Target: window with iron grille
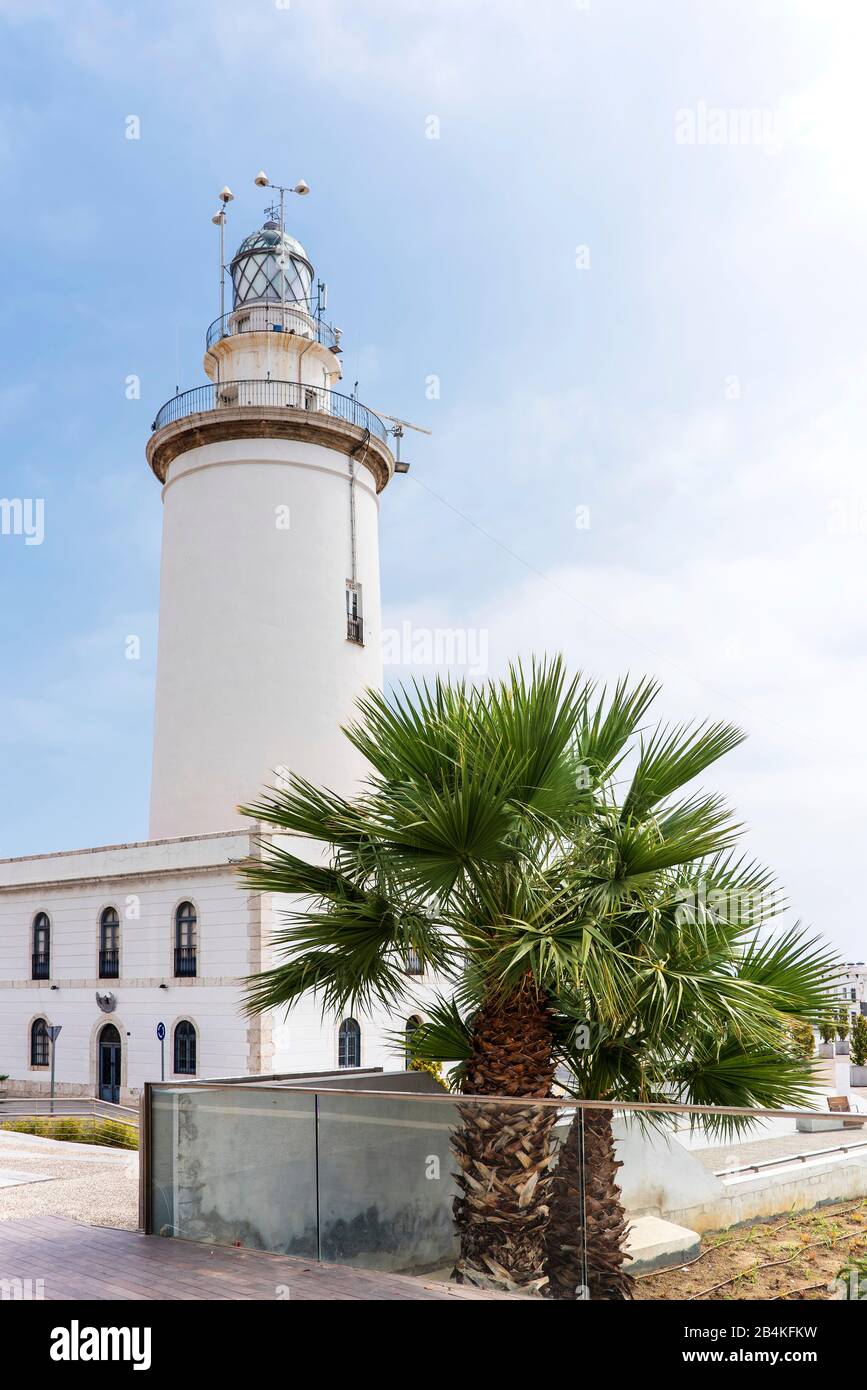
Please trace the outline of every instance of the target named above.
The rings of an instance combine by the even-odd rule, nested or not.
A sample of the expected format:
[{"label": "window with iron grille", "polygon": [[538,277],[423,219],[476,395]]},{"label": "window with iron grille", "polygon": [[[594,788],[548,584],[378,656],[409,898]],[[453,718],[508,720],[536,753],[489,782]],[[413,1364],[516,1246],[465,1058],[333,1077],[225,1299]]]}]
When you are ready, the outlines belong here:
[{"label": "window with iron grille", "polygon": [[362,598],[362,587],[360,583],[347,579],[346,588],[347,640],[363,645],[363,621]]},{"label": "window with iron grille", "polygon": [[99,978],[119,978],[119,940],[120,922],[117,910],[112,907],[107,907],[101,914],[100,921]]},{"label": "window with iron grille", "polygon": [[361,1031],[358,1022],[353,1018],[347,1018],[341,1023],[339,1033],[339,1047],[338,1064],[340,1068],[358,1068],[361,1064]]},{"label": "window with iron grille", "polygon": [[195,1027],[190,1021],[182,1020],[176,1026],[174,1032],[174,1072],[178,1075],[196,1075],[196,1056],[197,1044]]},{"label": "window with iron grille", "polygon": [[31,1067],[47,1067],[49,1063],[49,1036],[47,1024],[43,1017],[34,1021],[31,1027],[30,1047]]},{"label": "window with iron grille", "polygon": [[50,974],[50,921],[48,915],[44,912],[38,912],[33,921],[32,944],[32,979],[48,979]]},{"label": "window with iron grille", "polygon": [[197,945],[196,941],[197,923],[196,910],[191,902],[185,901],[178,906],[175,916],[175,962],[174,973],[176,977],[195,976],[197,972]]}]

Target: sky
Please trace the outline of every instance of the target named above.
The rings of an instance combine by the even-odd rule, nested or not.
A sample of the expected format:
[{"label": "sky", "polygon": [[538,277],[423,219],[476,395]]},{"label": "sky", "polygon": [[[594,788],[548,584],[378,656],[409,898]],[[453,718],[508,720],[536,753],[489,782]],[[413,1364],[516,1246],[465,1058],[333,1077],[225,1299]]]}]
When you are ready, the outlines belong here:
[{"label": "sky", "polygon": [[430,675],[451,651],[474,679],[497,674],[514,656],[562,650],[571,666],[607,682],[626,672],[660,679],[660,719],[729,718],[749,739],[702,780],[728,796],[748,828],[744,847],[778,872],[795,914],[854,960],[867,958],[867,933],[858,885],[865,830],[865,360],[867,194],[862,157],[867,101],[862,71],[867,12],[859,0],[727,0],[725,7],[676,0],[152,0],[0,0],[0,174],[3,183],[0,412],[3,498],[31,504],[0,522],[0,857],[146,838],[161,523],[159,489],[143,458],[152,418],[165,399],[202,382],[203,331],[218,312],[217,191],[230,184],[229,246],[260,225],[266,198],[252,176],[311,184],[310,198],[290,200],[288,224],[329,284],[328,316],[343,328],[345,378],[365,403],[433,430],[404,440],[412,470],[388,487],[381,513],[384,626],[392,634],[387,679]]}]

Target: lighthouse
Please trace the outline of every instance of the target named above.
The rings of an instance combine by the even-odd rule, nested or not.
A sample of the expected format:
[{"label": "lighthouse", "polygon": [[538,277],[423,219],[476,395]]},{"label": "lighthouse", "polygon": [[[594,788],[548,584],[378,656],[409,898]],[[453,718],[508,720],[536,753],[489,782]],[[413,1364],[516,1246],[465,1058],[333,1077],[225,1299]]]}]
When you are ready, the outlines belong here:
[{"label": "lighthouse", "polygon": [[[135,1105],[148,1080],[277,1075],[396,1067],[395,1039],[417,1025],[439,985],[412,967],[412,1003],[396,1015],[377,1002],[348,1014],[322,1013],[318,999],[306,997],[293,1011],[246,1015],[245,979],[274,965],[274,928],[291,901],[273,893],[251,893],[238,879],[237,864],[262,853],[260,828],[236,810],[293,772],[337,793],[354,794],[368,766],[340,729],[354,717],[357,696],[381,685],[378,513],[381,494],[406,463],[388,446],[410,423],[378,415],[341,389],[341,333],[325,320],[326,298],[305,247],[286,230],[285,194],[307,192],[304,183],[287,190],[228,258],[225,251],[227,188],[220,196],[220,313],[204,335],[205,384],[177,394],[156,413],[146,459],[160,486],[163,517],[150,837],[0,861],[0,1052],[13,1094],[84,1097]],[[54,1071],[51,1041],[63,1030]]]},{"label": "lighthouse", "polygon": [[322,297],[307,250],[285,228],[281,202],[239,246],[230,261],[231,305],[207,330],[203,365],[209,382],[175,396],[158,411],[146,458],[162,490],[163,514],[150,839],[221,832],[241,824],[237,809],[289,771],[340,793],[351,793],[364,769],[360,756],[341,732],[363,690],[382,685],[378,521],[379,501],[395,470],[387,425],[341,386],[340,332],[322,318]]}]

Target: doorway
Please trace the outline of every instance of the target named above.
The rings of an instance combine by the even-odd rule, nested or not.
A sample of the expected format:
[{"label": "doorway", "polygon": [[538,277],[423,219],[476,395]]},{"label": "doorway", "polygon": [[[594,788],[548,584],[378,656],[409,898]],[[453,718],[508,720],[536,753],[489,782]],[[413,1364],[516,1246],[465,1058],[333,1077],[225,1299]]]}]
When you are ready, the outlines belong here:
[{"label": "doorway", "polygon": [[101,1100],[117,1104],[120,1099],[121,1075],[121,1040],[117,1028],[112,1024],[107,1024],[102,1029],[99,1036],[98,1055],[98,1095]]}]

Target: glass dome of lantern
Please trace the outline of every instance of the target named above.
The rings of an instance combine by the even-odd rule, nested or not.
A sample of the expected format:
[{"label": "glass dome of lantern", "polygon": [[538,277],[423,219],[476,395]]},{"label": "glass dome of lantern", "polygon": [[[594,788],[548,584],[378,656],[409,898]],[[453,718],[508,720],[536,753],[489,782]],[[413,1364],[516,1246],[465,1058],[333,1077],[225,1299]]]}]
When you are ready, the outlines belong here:
[{"label": "glass dome of lantern", "polygon": [[249,304],[274,301],[300,304],[309,312],[311,305],[313,268],[302,245],[284,231],[282,237],[279,223],[270,219],[257,231],[245,238],[234,255],[230,266],[233,284],[233,309]]}]

